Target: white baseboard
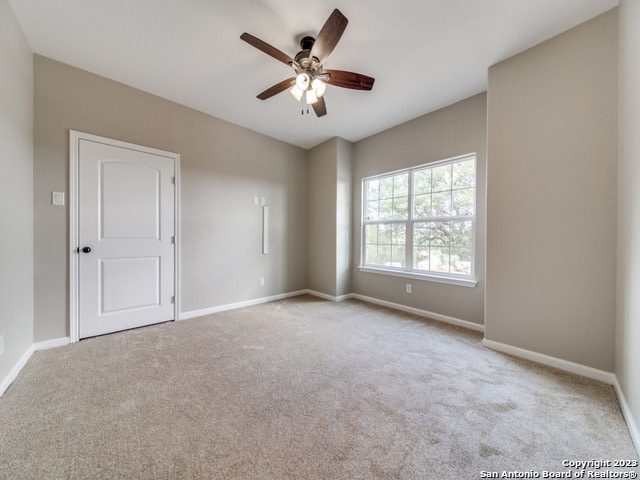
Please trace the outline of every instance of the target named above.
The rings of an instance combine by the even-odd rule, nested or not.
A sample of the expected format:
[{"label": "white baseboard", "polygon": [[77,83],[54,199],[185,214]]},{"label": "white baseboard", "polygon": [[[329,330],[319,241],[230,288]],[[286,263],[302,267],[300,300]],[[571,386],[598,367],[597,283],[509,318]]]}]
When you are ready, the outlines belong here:
[{"label": "white baseboard", "polygon": [[16,378],[22,369],[26,364],[35,350],[33,345],[31,345],[18,361],[8,374],[0,383],[0,397],[3,395]]},{"label": "white baseboard", "polygon": [[616,379],[615,374],[558,358],[495,341],[483,339],[482,343],[485,347],[538,363],[552,367],[611,385],[615,385]]},{"label": "white baseboard", "polygon": [[352,294],[351,298],[355,298],[367,302],[391,308],[438,321],[484,333],[484,325],[479,324],[456,318],[408,306],[361,295],[357,294]]},{"label": "white baseboard", "polygon": [[616,375],[615,380],[613,385],[617,394],[623,415],[629,430],[633,442],[637,452],[640,456],[640,430],[627,401],[622,388]]},{"label": "white baseboard", "polygon": [[70,337],[60,337],[62,338],[53,339],[34,343],[33,346],[34,351],[44,350],[52,348],[56,348],[70,344]]},{"label": "white baseboard", "polygon": [[203,316],[219,312],[240,308],[251,306],[292,297],[302,295],[308,292],[305,290],[290,292],[267,297],[263,297],[255,299],[217,306],[196,310],[179,313],[179,320],[185,320]]},{"label": "white baseboard", "polygon": [[339,302],[350,299],[350,298],[354,298],[354,294],[349,294],[338,296],[333,296],[320,292],[313,290],[308,289],[304,292],[316,297],[320,298],[334,302]]},{"label": "white baseboard", "polygon": [[11,384],[17,377],[20,372],[35,351],[48,349],[66,345],[70,343],[70,337],[62,337],[64,338],[53,339],[32,344],[22,356],[10,372],[0,383],[0,397],[4,394]]}]

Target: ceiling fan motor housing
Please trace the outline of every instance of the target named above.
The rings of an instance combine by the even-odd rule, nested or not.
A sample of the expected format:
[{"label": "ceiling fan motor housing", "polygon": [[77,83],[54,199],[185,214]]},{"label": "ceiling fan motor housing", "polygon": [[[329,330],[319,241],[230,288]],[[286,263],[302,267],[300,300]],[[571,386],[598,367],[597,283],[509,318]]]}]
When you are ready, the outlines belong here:
[{"label": "ceiling fan motor housing", "polygon": [[300,46],[302,50],[311,50],[312,47],[315,42],[315,38],[310,36],[304,36],[300,41]]},{"label": "ceiling fan motor housing", "polygon": [[300,46],[302,50],[296,54],[294,60],[303,70],[308,71],[308,70],[315,71],[316,64],[319,64],[319,59],[315,57],[310,57],[311,50],[315,42],[315,38],[308,36],[304,36],[300,41]]}]

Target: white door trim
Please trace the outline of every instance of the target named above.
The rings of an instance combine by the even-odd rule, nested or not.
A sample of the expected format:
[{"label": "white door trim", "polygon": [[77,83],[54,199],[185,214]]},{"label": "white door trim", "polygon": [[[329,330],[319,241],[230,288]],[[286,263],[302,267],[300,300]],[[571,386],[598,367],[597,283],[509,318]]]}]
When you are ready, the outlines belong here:
[{"label": "white door trim", "polygon": [[77,131],[69,130],[70,139],[69,192],[68,198],[69,204],[69,224],[70,228],[69,237],[70,241],[69,248],[69,274],[70,342],[77,342],[79,338],[79,305],[78,288],[79,276],[78,272],[79,262],[78,255],[79,240],[78,227],[79,221],[78,217],[79,209],[78,199],[79,163],[79,141],[83,139],[117,147],[126,148],[138,151],[173,158],[175,170],[175,194],[174,198],[175,222],[174,284],[175,288],[174,319],[179,321],[180,287],[180,194],[180,154],[165,151],[133,144]]}]

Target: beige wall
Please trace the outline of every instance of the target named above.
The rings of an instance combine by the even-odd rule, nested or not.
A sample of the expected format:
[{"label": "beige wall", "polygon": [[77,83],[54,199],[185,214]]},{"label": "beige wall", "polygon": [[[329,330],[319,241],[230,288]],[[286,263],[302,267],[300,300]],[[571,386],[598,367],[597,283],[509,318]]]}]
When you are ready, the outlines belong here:
[{"label": "beige wall", "polygon": [[[68,336],[68,207],[50,206],[51,190],[68,192],[69,161],[68,130],[73,129],[181,154],[181,312],[187,312],[299,290],[306,287],[307,175],[306,154],[303,150],[118,83],[37,55],[34,61],[35,96],[34,134],[35,294],[35,341]],[[270,248],[268,256],[261,253],[261,207],[254,205],[253,197],[264,197],[270,210]],[[265,287],[259,287],[259,277],[265,277]]]},{"label": "beige wall", "polygon": [[[485,173],[486,167],[486,95],[483,93],[355,143],[353,151],[353,289],[355,293],[409,306],[479,324],[483,324],[484,274]],[[364,177],[436,161],[472,152],[477,153],[477,178],[476,273],[478,284],[472,288],[357,271],[355,267],[360,263],[361,247],[361,182]],[[405,283],[412,283],[412,294],[405,294]]]},{"label": "beige wall", "polygon": [[635,437],[636,447],[640,450],[640,379],[640,162],[640,136],[637,131],[640,124],[640,45],[640,3],[636,0],[621,0],[619,10],[619,118],[618,195],[617,306],[616,341],[616,373],[635,421]]},{"label": "beige wall", "polygon": [[352,293],[351,281],[352,249],[352,168],[353,146],[350,142],[340,138],[337,141],[336,182],[336,297]]},{"label": "beige wall", "polygon": [[309,172],[309,196],[308,271],[308,289],[334,297],[351,293],[350,286],[351,214],[351,143],[336,137],[317,146],[308,151]]},{"label": "beige wall", "polygon": [[33,342],[33,189],[32,185],[33,165],[32,159],[33,131],[33,71],[31,51],[12,11],[6,0],[0,0],[0,91],[0,163],[2,170],[0,177],[0,222],[2,229],[0,236],[0,335],[4,335],[4,353],[0,355],[0,382],[8,375]]},{"label": "beige wall", "polygon": [[614,371],[614,355],[617,119],[617,11],[613,10],[490,68],[488,88],[488,139],[487,270],[485,326],[487,339],[607,371]]},{"label": "beige wall", "polygon": [[335,260],[336,256],[336,215],[336,198],[335,194],[336,178],[336,159],[337,137],[322,143],[308,151],[309,175],[308,183],[309,187],[308,212],[309,221],[308,229],[307,287],[312,290],[332,296],[336,296],[336,288],[335,284],[336,274]]}]

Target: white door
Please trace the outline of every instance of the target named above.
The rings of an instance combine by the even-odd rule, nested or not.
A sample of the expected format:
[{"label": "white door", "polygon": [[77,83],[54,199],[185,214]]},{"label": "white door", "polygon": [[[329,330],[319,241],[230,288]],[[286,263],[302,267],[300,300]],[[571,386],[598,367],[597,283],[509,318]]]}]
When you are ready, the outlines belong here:
[{"label": "white door", "polygon": [[175,319],[175,157],[165,156],[126,144],[117,145],[79,138],[77,142],[78,172],[77,212],[78,256],[77,308],[78,316],[78,338],[84,338]]}]

